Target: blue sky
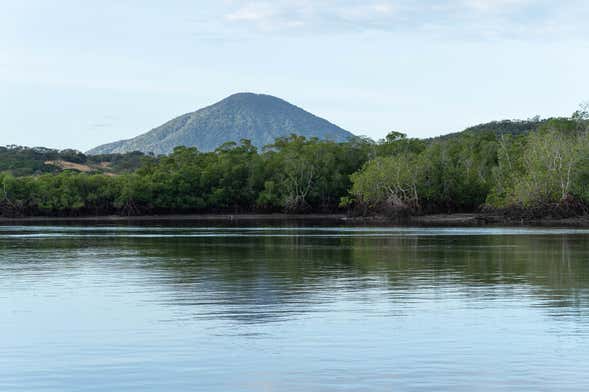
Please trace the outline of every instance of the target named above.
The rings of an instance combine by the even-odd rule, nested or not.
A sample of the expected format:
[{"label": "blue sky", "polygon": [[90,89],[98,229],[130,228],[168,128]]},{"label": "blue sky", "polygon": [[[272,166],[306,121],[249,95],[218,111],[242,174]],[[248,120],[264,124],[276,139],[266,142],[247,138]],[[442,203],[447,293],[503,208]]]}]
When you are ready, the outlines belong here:
[{"label": "blue sky", "polygon": [[462,129],[467,126],[491,120],[571,114],[580,103],[589,99],[589,3],[585,0],[362,0],[276,0],[270,1],[106,0],[87,2],[69,0],[0,0],[0,143],[85,150],[103,143],[136,136],[178,115],[215,102],[235,92],[248,91],[277,95],[358,134],[381,139],[389,130],[403,130],[415,137],[433,136]]}]

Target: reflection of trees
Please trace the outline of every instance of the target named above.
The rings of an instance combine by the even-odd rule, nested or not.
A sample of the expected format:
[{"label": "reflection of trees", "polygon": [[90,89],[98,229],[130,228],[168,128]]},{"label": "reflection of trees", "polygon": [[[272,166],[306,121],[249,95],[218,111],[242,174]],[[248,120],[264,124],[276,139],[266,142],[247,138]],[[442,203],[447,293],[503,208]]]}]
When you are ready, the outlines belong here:
[{"label": "reflection of trees", "polygon": [[[450,279],[463,286],[463,291],[474,296],[481,296],[481,291],[477,289],[483,284],[485,297],[492,299],[497,296],[504,296],[506,289],[513,289],[524,284],[532,289],[539,305],[551,306],[578,307],[589,305],[589,263],[585,262],[589,249],[589,244],[584,236],[568,236],[482,236],[394,238],[377,241],[378,245],[372,240],[356,240],[355,251],[360,254],[356,260],[371,260],[375,270],[379,270],[386,274],[391,284],[402,284],[418,276],[420,284],[425,279],[432,284],[444,284]],[[386,268],[387,262],[393,268]]]},{"label": "reflection of trees", "polygon": [[0,253],[21,264],[19,268],[36,268],[35,258],[56,262],[43,264],[52,274],[62,273],[64,268],[77,268],[78,263],[110,261],[109,266],[138,279],[161,293],[162,302],[194,307],[195,317],[225,317],[241,322],[264,322],[281,319],[296,313],[313,311],[314,306],[338,300],[340,294],[361,298],[367,289],[375,288],[391,295],[390,301],[403,301],[403,297],[423,286],[442,288],[449,285],[455,285],[462,295],[479,300],[491,300],[509,295],[521,295],[523,287],[529,290],[535,304],[546,307],[550,314],[560,314],[558,309],[581,312],[589,305],[589,244],[584,236],[449,236],[315,237],[277,232],[286,236],[216,237],[197,237],[139,238],[125,237],[0,241]]}]

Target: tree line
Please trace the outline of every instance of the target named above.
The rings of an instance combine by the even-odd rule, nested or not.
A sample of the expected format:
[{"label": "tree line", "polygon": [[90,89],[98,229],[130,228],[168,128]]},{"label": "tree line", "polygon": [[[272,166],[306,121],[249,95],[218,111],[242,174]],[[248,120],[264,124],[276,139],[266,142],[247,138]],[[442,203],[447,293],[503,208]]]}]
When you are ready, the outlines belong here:
[{"label": "tree line", "polygon": [[[248,140],[226,143],[212,152],[199,152],[196,148],[179,147],[169,156],[143,157],[137,154],[125,162],[133,168],[116,175],[67,171],[21,176],[6,171],[0,174],[0,214],[4,216],[76,216],[113,214],[128,215],[153,214],[277,212],[297,213],[350,211],[357,214],[386,214],[393,215],[469,211],[485,208],[526,208],[574,201],[582,205],[589,205],[589,112],[582,108],[571,117],[535,121],[537,127],[531,132],[499,132],[495,129],[472,129],[450,137],[427,140],[412,139],[399,132],[392,132],[383,140],[376,142],[366,138],[358,138],[342,143],[292,136],[279,139],[259,152]],[[529,125],[518,124],[519,129],[527,129]]]},{"label": "tree line", "polygon": [[0,174],[0,211],[1,215],[30,216],[72,216],[114,214],[125,215],[218,212],[307,212],[318,211],[331,212],[339,210],[340,198],[346,194],[351,185],[350,175],[360,169],[369,158],[371,143],[363,138],[344,143],[335,143],[293,135],[287,138],[277,139],[274,144],[260,152],[247,139],[237,143],[226,143],[212,152],[199,152],[196,148],[178,147],[172,154],[144,160],[139,168],[133,172],[110,175],[98,173],[79,173],[71,171],[18,177],[8,173]]},{"label": "tree line", "polygon": [[388,211],[394,213],[409,213],[475,211],[479,209],[544,209],[549,206],[575,206],[576,212],[586,212],[589,201],[589,109],[584,106],[570,118],[554,118],[539,122],[537,128],[531,132],[512,132],[498,133],[492,130],[468,131],[450,138],[438,139],[420,147],[416,140],[398,134],[392,143],[397,152],[376,157],[368,162],[357,172],[352,175],[352,186],[348,203],[363,207],[364,211]]}]

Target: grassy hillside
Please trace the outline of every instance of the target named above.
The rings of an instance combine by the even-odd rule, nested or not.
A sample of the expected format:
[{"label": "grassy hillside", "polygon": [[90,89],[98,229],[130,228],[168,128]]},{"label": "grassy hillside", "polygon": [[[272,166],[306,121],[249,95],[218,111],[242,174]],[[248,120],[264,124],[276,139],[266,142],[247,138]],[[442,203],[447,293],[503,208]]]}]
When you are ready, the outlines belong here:
[{"label": "grassy hillside", "polygon": [[78,151],[69,149],[65,150],[58,150],[39,147],[32,147],[12,146],[0,147],[0,173],[8,173],[16,177],[49,173],[55,173],[67,170],[79,172],[94,173],[117,174],[134,171],[141,166],[144,160],[154,159],[138,152],[134,152],[126,154],[111,154],[88,156]]}]

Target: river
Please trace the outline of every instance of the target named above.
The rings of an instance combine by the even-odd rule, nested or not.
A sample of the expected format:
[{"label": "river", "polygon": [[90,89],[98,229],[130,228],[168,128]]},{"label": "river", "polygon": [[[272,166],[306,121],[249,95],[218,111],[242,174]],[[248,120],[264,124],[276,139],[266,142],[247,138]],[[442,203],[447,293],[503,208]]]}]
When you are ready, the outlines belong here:
[{"label": "river", "polygon": [[0,391],[400,391],[506,391],[523,390],[588,391],[589,383],[589,231],[568,229],[480,228],[224,227],[0,226]]}]

